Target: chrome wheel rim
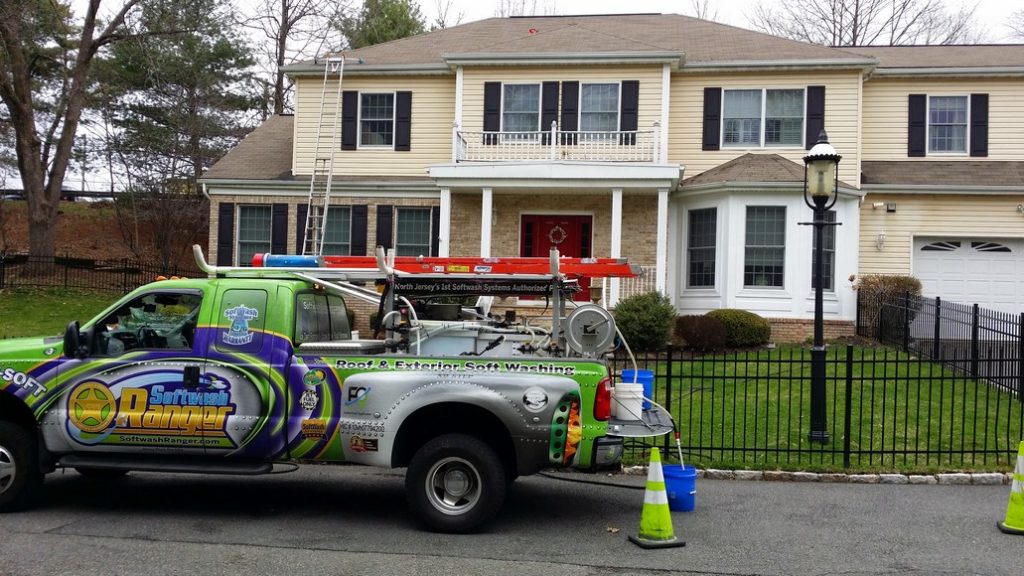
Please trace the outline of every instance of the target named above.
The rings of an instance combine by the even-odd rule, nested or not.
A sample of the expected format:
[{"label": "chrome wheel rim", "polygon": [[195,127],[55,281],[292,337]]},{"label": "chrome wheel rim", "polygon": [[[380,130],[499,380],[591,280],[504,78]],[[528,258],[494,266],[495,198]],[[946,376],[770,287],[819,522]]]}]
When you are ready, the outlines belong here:
[{"label": "chrome wheel rim", "polygon": [[471,463],[464,459],[456,457],[448,457],[439,461],[432,466],[427,474],[425,487],[428,499],[433,507],[444,514],[453,516],[467,513],[479,502],[482,491],[482,484],[479,473]]},{"label": "chrome wheel rim", "polygon": [[0,494],[6,492],[14,482],[16,475],[16,466],[13,454],[5,446],[0,446]]}]

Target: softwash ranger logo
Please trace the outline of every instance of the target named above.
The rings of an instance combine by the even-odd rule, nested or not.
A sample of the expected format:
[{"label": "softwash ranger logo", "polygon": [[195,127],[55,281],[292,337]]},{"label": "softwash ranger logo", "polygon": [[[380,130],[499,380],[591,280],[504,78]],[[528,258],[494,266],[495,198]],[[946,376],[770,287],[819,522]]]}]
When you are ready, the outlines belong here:
[{"label": "softwash ranger logo", "polygon": [[154,385],[148,388],[125,387],[116,392],[101,381],[90,380],[78,384],[68,396],[68,429],[74,439],[82,444],[100,444],[175,446],[234,446],[226,432],[227,417],[235,412],[236,406],[230,402],[229,394],[223,390],[204,392],[180,388],[170,389],[162,385]]}]

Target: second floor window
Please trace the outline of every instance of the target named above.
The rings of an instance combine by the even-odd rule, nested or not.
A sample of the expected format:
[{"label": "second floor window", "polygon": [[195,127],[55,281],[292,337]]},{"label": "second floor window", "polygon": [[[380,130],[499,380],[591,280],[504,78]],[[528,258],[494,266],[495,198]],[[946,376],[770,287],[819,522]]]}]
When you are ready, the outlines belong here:
[{"label": "second floor window", "polygon": [[429,255],[431,251],[431,208],[400,208],[396,208],[395,221],[395,250],[397,256],[410,256]]},{"label": "second floor window", "polygon": [[504,84],[503,89],[502,132],[538,132],[540,128],[540,84]]},{"label": "second floor window", "polygon": [[238,208],[238,227],[237,244],[238,265],[247,266],[251,265],[253,254],[271,252],[272,210],[271,205],[243,205]]},{"label": "second floor window", "polygon": [[968,107],[967,96],[929,96],[928,126],[929,136],[928,140],[930,153],[967,153],[967,139]]},{"label": "second floor window", "polygon": [[723,145],[727,147],[797,147],[802,145],[804,128],[804,90],[755,89],[757,90],[725,90],[723,95],[722,122]]},{"label": "second floor window", "polygon": [[392,146],[394,141],[394,113],[395,109],[394,102],[395,95],[391,93],[360,93],[360,101],[359,146]]},{"label": "second floor window", "polygon": [[580,130],[584,132],[616,132],[619,128],[619,84],[582,84],[581,88],[580,109]]}]

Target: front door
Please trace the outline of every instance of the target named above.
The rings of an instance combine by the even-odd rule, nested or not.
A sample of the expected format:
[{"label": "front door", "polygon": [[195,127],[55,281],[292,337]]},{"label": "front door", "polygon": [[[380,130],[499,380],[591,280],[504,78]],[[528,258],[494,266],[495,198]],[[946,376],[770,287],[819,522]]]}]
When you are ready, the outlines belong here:
[{"label": "front door", "polygon": [[[588,258],[592,256],[592,216],[584,215],[523,215],[521,225],[520,257],[547,257],[552,248],[557,248],[563,257]],[[581,290],[575,297],[575,301],[589,301],[589,279],[585,278],[580,280]]]}]

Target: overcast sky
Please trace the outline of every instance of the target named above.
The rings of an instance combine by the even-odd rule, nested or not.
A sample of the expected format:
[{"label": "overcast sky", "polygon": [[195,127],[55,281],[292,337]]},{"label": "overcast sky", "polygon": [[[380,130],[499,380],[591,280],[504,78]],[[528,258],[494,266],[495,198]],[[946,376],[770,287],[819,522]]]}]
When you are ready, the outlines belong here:
[{"label": "overcast sky", "polygon": [[[692,2],[688,0],[536,0],[538,12],[551,11],[544,8],[553,8],[554,13],[566,15],[586,14],[645,13],[672,13],[693,15]],[[1013,12],[1024,9],[1024,3],[1020,0],[946,0],[947,6],[954,7],[976,5],[976,18],[983,28],[985,42],[1021,42],[1011,38],[1004,24]],[[786,0],[712,0],[712,12],[718,11],[717,21],[741,27],[748,27],[746,15],[761,1],[771,4],[778,4]],[[464,13],[463,23],[495,16],[495,0],[451,0],[450,21],[460,12]],[[438,10],[438,0],[419,0],[423,14],[432,22]],[[448,0],[439,0],[444,5]]]}]

